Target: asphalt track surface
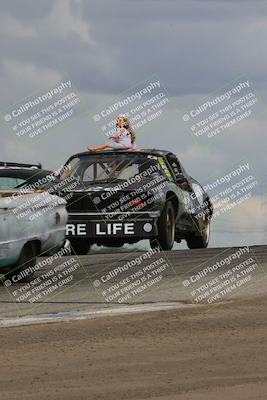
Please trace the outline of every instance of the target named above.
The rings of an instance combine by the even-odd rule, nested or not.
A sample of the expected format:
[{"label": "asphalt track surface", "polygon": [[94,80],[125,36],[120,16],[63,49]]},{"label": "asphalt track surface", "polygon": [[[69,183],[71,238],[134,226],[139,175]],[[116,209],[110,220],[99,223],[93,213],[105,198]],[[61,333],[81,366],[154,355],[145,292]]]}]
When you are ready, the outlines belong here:
[{"label": "asphalt track surface", "polygon": [[[50,318],[77,319],[83,317],[125,312],[126,313],[158,310],[163,308],[198,306],[205,304],[212,307],[216,304],[229,301],[234,298],[245,298],[252,295],[264,295],[267,291],[266,275],[267,271],[267,246],[253,246],[247,247],[242,246],[230,248],[214,248],[190,250],[179,250],[163,252],[147,253],[147,259],[144,252],[101,254],[90,254],[78,257],[66,256],[54,261],[51,265],[44,265],[34,275],[34,284],[17,283],[10,286],[0,285],[0,324],[4,325],[6,321],[22,321],[27,317],[34,319],[43,316]],[[57,284],[51,284],[51,275],[59,276]],[[42,262],[47,259],[42,258],[37,261]],[[39,295],[33,302],[33,297]]]},{"label": "asphalt track surface", "polygon": [[[78,266],[72,274],[66,273],[70,283],[46,296],[36,303],[23,302],[12,299],[12,291],[18,293],[26,284],[18,284],[1,287],[1,344],[0,397],[12,400],[33,400],[37,399],[74,400],[226,400],[265,400],[267,395],[266,354],[267,349],[266,330],[267,313],[266,274],[267,246],[253,246],[237,257],[246,248],[192,250],[157,253],[106,282],[100,281],[112,275],[115,269],[141,256],[145,253],[96,254],[80,257]],[[66,257],[37,271],[33,287],[37,288],[39,279],[48,285],[49,281],[40,277],[45,274],[51,277],[51,269],[58,267],[63,271],[62,261],[70,261],[72,257]],[[144,279],[143,268],[149,269],[150,277],[146,274],[146,288],[142,290],[134,274]],[[127,302],[119,302],[121,294],[117,287],[130,297]],[[128,289],[129,282],[136,285],[138,295],[132,289]],[[209,303],[210,297],[219,294],[221,298]],[[114,301],[107,301],[106,293],[114,295]],[[62,321],[59,323],[44,323],[46,317],[48,322]],[[213,269],[208,273],[203,273],[208,267]],[[197,300],[195,293],[204,297]],[[82,316],[86,319],[78,320]]]}]

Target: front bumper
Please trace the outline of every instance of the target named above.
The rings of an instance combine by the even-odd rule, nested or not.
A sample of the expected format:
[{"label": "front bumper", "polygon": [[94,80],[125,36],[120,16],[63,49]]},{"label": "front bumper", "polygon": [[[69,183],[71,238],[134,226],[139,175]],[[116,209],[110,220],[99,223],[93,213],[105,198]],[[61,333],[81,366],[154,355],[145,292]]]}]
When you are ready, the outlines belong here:
[{"label": "front bumper", "polygon": [[112,238],[133,238],[144,239],[156,237],[158,233],[157,220],[160,215],[160,211],[152,211],[154,212],[122,213],[105,214],[91,212],[93,213],[69,213],[69,217],[66,229],[66,236],[68,239],[76,237],[77,238],[86,238],[96,240]]}]

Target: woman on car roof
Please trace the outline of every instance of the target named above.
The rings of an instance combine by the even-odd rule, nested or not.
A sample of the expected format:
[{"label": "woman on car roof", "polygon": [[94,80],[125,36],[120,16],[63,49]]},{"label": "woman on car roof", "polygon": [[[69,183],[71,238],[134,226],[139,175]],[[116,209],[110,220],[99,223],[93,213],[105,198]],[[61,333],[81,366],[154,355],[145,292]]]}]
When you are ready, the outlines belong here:
[{"label": "woman on car roof", "polygon": [[135,144],[136,137],[135,133],[128,119],[122,115],[117,118],[116,125],[117,131],[115,135],[110,137],[110,141],[106,144],[95,147],[87,147],[87,151],[99,151],[109,149],[136,149],[136,142]]}]

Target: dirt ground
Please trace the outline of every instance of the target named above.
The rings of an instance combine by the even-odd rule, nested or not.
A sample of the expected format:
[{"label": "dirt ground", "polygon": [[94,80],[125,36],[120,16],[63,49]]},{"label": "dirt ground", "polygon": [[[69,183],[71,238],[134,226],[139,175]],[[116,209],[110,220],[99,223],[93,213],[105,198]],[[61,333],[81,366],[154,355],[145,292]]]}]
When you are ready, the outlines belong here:
[{"label": "dirt ground", "polygon": [[0,328],[1,339],[0,398],[9,400],[16,399],[70,399],[117,400],[121,399],[194,400],[250,400],[267,399],[267,297],[255,297],[250,299],[234,301],[200,310],[195,308],[111,317],[104,317],[82,321],[7,328]]}]

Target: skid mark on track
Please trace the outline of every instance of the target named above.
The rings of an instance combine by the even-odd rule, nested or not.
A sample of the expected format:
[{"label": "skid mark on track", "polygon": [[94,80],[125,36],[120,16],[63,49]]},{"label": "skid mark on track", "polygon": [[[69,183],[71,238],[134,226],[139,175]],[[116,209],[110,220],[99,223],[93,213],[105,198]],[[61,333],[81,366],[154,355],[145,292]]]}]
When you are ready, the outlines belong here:
[{"label": "skid mark on track", "polygon": [[141,313],[158,311],[175,309],[182,308],[190,308],[195,307],[191,304],[179,303],[176,302],[172,303],[157,303],[151,304],[133,305],[121,307],[116,307],[101,309],[95,311],[71,312],[66,312],[43,314],[32,316],[17,318],[6,319],[0,320],[0,327],[7,327],[18,326],[47,323],[64,322],[87,319],[106,316],[128,315],[134,313]]}]

